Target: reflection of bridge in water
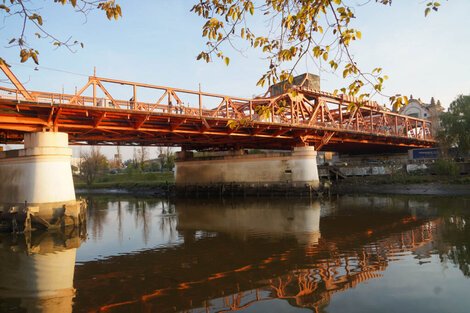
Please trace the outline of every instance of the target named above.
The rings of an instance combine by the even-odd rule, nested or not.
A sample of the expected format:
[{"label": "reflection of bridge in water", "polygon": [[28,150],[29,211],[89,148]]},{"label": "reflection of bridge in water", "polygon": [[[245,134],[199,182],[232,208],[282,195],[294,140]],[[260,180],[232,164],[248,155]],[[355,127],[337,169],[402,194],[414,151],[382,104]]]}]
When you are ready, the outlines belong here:
[{"label": "reflection of bridge in water", "polygon": [[[267,303],[276,299],[286,299],[291,305],[321,311],[334,294],[354,287],[361,282],[380,277],[389,264],[413,252],[418,259],[428,257],[431,241],[435,235],[436,222],[421,214],[416,215],[410,202],[396,200],[387,207],[385,198],[375,198],[366,205],[366,197],[343,197],[332,206],[320,208],[320,202],[298,201],[279,199],[271,202],[252,200],[226,203],[215,201],[178,201],[173,205],[165,205],[159,218],[185,241],[180,244],[128,254],[116,255],[78,265],[74,268],[76,250],[81,240],[78,233],[66,234],[58,232],[36,233],[24,243],[9,236],[1,237],[0,302],[15,305],[29,312],[79,312],[145,311],[168,312],[172,311],[221,312],[242,309],[261,301]],[[111,206],[117,206],[118,225],[125,222],[119,219],[122,206],[134,213],[140,229],[152,224],[152,204],[146,204],[142,201],[115,201]],[[97,202],[91,201],[89,214],[90,238],[95,236],[94,232],[101,232],[100,225],[110,213]],[[343,214],[345,210],[361,210],[362,214]]]},{"label": "reflection of bridge in water", "polygon": [[[266,281],[266,286],[252,290],[239,292],[229,296],[219,298],[211,302],[210,311],[224,312],[242,309],[260,301],[268,301],[276,299],[287,299],[292,305],[310,308],[317,312],[324,306],[328,304],[333,294],[353,288],[358,284],[370,279],[382,277],[379,272],[384,271],[387,267],[389,262],[398,260],[397,255],[403,254],[428,244],[433,238],[433,233],[435,226],[435,222],[427,222],[422,225],[377,243],[372,246],[365,247],[360,253],[354,253],[333,257],[324,262],[313,264],[311,268],[294,270],[285,275]],[[306,257],[312,256],[318,253],[318,247],[306,250]],[[330,253],[334,253],[335,248],[330,247]]]},{"label": "reflection of bridge in water", "polygon": [[[390,262],[398,260],[411,253],[417,254],[417,258],[426,257],[437,223],[425,217],[412,216],[409,208],[400,207],[394,212],[383,211],[371,218],[371,211],[365,206],[363,215],[355,218],[335,214],[333,207],[329,216],[320,217],[320,206],[318,202],[298,204],[283,199],[264,207],[258,203],[240,201],[224,205],[220,202],[177,202],[175,208],[178,232],[184,239],[184,244],[163,249],[142,251],[135,254],[113,256],[105,260],[86,263],[77,267],[75,285],[77,289],[77,311],[97,312],[132,311],[136,310],[166,312],[174,311],[211,312],[222,312],[244,308],[259,301],[271,301],[275,299],[285,299],[292,305],[319,310],[330,301],[332,295],[355,286],[364,281],[381,276],[380,271],[384,271]],[[349,199],[345,202],[351,204],[362,199]],[[232,224],[226,222],[227,218],[232,219]],[[290,230],[290,222],[296,225]]]},{"label": "reflection of bridge in water", "polygon": [[[0,310],[22,310],[28,312],[175,312],[225,312],[245,308],[256,311],[258,302],[264,310],[279,309],[280,304],[305,308],[320,312],[330,303],[338,304],[334,295],[355,287],[362,282],[381,277],[393,261],[405,260],[402,265],[410,262],[420,264],[431,262],[431,255],[438,254],[442,262],[452,261],[467,277],[469,272],[468,200],[444,198],[428,200],[413,200],[406,197],[374,197],[346,196],[319,206],[318,202],[278,199],[269,203],[251,201],[179,201],[174,204],[156,201],[104,199],[100,198],[89,201],[88,224],[89,240],[83,244],[78,233],[50,232],[32,233],[32,237],[0,235]],[[152,227],[158,226],[170,233],[171,240],[163,245],[150,244],[144,249],[136,247],[123,253],[113,250],[96,249],[91,258],[84,261],[83,255],[98,237],[106,236],[108,225],[113,236],[104,241],[109,246],[109,239],[119,242],[122,235],[127,239],[126,227],[131,227],[142,235],[144,242],[153,236]],[[82,263],[75,264],[76,249],[81,245],[77,260]],[[225,221],[232,218],[232,224]]]}]

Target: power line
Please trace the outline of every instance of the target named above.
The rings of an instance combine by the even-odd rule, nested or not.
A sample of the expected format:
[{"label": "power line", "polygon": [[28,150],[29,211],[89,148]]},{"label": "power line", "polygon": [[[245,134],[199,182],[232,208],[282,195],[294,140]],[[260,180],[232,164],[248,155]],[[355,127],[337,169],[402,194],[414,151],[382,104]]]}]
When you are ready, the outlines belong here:
[{"label": "power line", "polygon": [[8,80],[4,79],[0,79],[0,84],[13,85],[13,83]]},{"label": "power line", "polygon": [[42,69],[51,71],[60,72],[73,75],[85,77],[89,77],[91,75],[88,75],[80,73],[72,72],[60,69],[42,66],[34,66],[18,63],[10,63],[13,65],[17,66],[21,66],[25,67],[32,68],[35,70],[40,70]]}]

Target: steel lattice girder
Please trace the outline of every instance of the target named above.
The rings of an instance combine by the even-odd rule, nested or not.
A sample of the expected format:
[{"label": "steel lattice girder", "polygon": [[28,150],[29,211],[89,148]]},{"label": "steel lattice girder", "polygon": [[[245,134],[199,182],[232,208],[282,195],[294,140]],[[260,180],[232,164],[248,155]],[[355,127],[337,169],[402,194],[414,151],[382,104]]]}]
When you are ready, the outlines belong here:
[{"label": "steel lattice girder", "polygon": [[[23,132],[46,131],[69,132],[69,141],[74,144],[133,144],[177,146],[200,150],[213,148],[220,149],[243,148],[278,149],[289,149],[297,145],[313,145],[317,150],[346,151],[359,149],[374,150],[401,150],[417,147],[432,147],[437,144],[431,135],[431,122],[387,111],[372,102],[360,102],[354,98],[298,88],[295,92],[269,97],[246,99],[193,91],[93,77],[76,95],[29,92],[33,100],[25,98],[18,90],[1,88],[0,101],[0,129],[6,142],[20,142]],[[104,83],[109,83],[134,86],[134,97],[128,101],[117,100],[104,88]],[[163,95],[154,103],[137,102],[136,87],[160,90]],[[105,93],[111,107],[100,106],[96,93],[97,86]],[[198,97],[198,107],[185,106],[181,99],[188,94]],[[217,106],[212,109],[204,109],[204,98],[216,99]],[[83,91],[93,85],[93,97],[82,96]]]}]

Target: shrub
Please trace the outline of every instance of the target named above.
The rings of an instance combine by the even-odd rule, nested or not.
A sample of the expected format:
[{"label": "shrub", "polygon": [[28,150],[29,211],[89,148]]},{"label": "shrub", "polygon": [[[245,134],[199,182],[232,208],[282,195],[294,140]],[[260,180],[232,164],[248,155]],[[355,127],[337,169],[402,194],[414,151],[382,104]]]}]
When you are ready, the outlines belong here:
[{"label": "shrub", "polygon": [[104,175],[104,176],[99,177],[96,179],[98,183],[99,182],[108,182],[110,181],[110,177],[108,175]]},{"label": "shrub", "polygon": [[460,168],[458,164],[450,160],[440,159],[435,163],[434,168],[437,174],[440,175],[455,176],[459,174],[460,172]]},{"label": "shrub", "polygon": [[461,184],[470,184],[470,177],[462,177],[464,178],[460,178],[455,181],[456,183]]},{"label": "shrub", "polygon": [[145,180],[157,180],[159,176],[157,173],[152,173],[153,172],[149,173],[146,173],[145,176]]}]

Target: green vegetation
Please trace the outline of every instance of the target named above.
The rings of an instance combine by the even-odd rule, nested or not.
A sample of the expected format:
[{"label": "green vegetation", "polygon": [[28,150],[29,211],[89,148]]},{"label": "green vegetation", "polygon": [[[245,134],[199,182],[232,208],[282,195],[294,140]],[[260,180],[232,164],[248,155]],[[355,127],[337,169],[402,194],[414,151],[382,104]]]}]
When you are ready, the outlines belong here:
[{"label": "green vegetation", "polygon": [[[75,183],[75,188],[78,189],[123,189],[127,190],[138,189],[166,188],[167,184],[166,182],[152,181],[129,181],[125,182],[105,182],[95,183],[92,185],[88,185],[85,183]],[[167,183],[170,184],[170,182]]]},{"label": "green vegetation", "polygon": [[167,182],[165,181],[172,182],[174,179],[174,172],[170,172],[130,172],[118,174],[108,174],[101,176],[97,179],[97,183],[108,182],[116,182],[114,183],[131,181],[136,182],[146,182],[150,181],[157,182]]},{"label": "green vegetation", "polygon": [[84,188],[97,189],[125,189],[144,188],[161,187],[174,182],[174,172],[144,172],[132,171],[127,173],[109,174],[101,175],[97,177],[95,182],[89,185],[79,176],[75,177],[75,187],[80,189]]},{"label": "green vegetation", "polygon": [[445,153],[449,148],[456,148],[460,154],[464,155],[470,152],[470,96],[465,96],[461,95],[450,104],[448,111],[441,115],[441,122],[442,130],[438,133],[438,138]]},{"label": "green vegetation", "polygon": [[90,150],[81,154],[81,161],[79,166],[80,174],[75,177],[75,183],[81,186],[85,184],[90,188],[112,188],[125,188],[130,185],[143,185],[165,183],[174,181],[174,175],[172,171],[175,165],[175,156],[169,147],[161,147],[158,159],[155,161],[146,161],[148,152],[144,146],[138,150],[134,149],[134,158],[126,161],[123,165],[120,159],[108,160],[100,151],[100,147],[92,146]]},{"label": "green vegetation", "polygon": [[80,164],[80,171],[85,179],[86,183],[89,185],[91,185],[99,174],[105,171],[109,168],[107,159],[100,151],[100,147],[92,146],[89,152],[85,152],[80,155],[82,160]]},{"label": "green vegetation", "polygon": [[455,162],[451,160],[441,159],[439,159],[434,165],[434,169],[438,175],[455,176],[456,176],[460,173],[460,169],[459,165]]},{"label": "green vegetation", "polygon": [[470,177],[462,177],[460,178],[456,178],[454,181],[455,183],[460,184],[470,184]]}]

